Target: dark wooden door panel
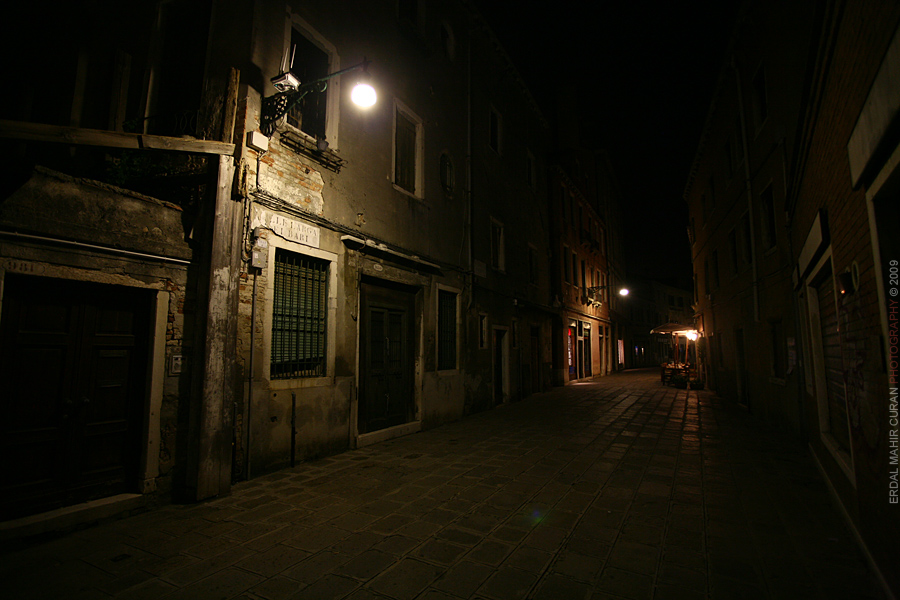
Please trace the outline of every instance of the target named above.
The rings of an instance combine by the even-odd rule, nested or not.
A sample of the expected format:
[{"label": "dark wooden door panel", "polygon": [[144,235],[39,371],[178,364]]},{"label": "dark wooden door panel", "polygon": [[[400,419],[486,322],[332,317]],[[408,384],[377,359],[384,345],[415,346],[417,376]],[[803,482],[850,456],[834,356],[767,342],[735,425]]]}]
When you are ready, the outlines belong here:
[{"label": "dark wooden door panel", "polygon": [[5,459],[0,467],[0,507],[5,515],[25,514],[128,490],[135,480],[140,445],[140,423],[143,409],[149,335],[149,294],[141,290],[113,286],[9,275],[4,282],[3,310],[0,319],[0,375],[6,383],[0,399],[0,447]]},{"label": "dark wooden door panel", "polygon": [[413,374],[413,359],[410,351],[411,329],[411,316],[413,309],[412,292],[363,283],[363,323],[361,329],[361,377],[358,427],[360,433],[375,431],[407,422],[412,418],[413,406],[412,378]]}]

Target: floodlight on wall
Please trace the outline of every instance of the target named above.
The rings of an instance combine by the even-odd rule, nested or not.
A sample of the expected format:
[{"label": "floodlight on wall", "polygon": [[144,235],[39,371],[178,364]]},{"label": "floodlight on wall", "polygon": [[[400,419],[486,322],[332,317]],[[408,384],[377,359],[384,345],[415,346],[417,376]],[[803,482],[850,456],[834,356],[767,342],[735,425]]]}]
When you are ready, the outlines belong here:
[{"label": "floodlight on wall", "polygon": [[[271,136],[274,132],[277,121],[287,113],[309,93],[321,93],[327,89],[328,80],[362,68],[364,76],[368,75],[368,66],[371,62],[365,59],[360,63],[309,82],[301,83],[288,69],[271,79],[278,93],[263,99],[262,104],[260,130],[267,136]],[[378,97],[373,87],[361,79],[354,89],[351,95],[353,102],[362,107],[369,107],[375,104]]]}]

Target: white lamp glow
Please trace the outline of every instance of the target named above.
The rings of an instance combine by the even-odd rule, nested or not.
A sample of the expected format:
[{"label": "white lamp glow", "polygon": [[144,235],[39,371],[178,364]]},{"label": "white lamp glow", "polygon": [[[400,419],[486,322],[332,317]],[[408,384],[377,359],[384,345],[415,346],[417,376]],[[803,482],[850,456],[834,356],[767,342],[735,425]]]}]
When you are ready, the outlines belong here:
[{"label": "white lamp glow", "polygon": [[626,296],[629,294],[629,290],[626,288],[622,288],[619,292],[620,295],[622,296]]},{"label": "white lamp glow", "polygon": [[688,339],[692,341],[696,341],[698,338],[698,332],[694,331],[688,331],[686,335]]},{"label": "white lamp glow", "polygon": [[377,96],[373,87],[364,83],[358,83],[351,92],[351,100],[357,105],[361,107],[371,107],[377,102]]}]

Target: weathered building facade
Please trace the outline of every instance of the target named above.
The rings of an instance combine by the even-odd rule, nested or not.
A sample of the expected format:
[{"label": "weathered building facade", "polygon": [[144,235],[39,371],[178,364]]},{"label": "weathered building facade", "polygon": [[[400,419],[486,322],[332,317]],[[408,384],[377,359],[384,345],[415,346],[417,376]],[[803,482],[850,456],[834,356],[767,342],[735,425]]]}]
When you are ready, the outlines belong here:
[{"label": "weathered building facade", "polygon": [[[370,81],[378,92],[377,104],[362,110],[348,99],[356,71],[329,81],[326,90],[277,121],[264,140],[263,105],[275,91],[267,81],[260,90],[248,85],[238,149],[247,200],[245,255],[265,258],[242,267],[240,345],[247,376],[240,418],[241,471],[270,470],[297,460],[375,442],[437,425],[522,396],[546,386],[548,319],[539,307],[547,305],[545,162],[540,141],[549,134],[546,123],[488,28],[466,3],[450,2],[439,5],[378,3],[355,6],[359,19],[344,19],[344,7],[327,3],[304,4],[285,13],[280,2],[257,2],[253,17],[258,31],[251,56],[269,78],[278,75],[283,58],[305,47],[324,68],[315,78],[370,59]],[[311,318],[304,297],[291,297],[294,285],[313,290],[318,300]],[[303,355],[287,356],[297,335]]]},{"label": "weathered building facade", "polygon": [[[134,507],[155,499],[203,499],[227,493],[232,482],[303,460],[419,431],[540,390],[551,384],[549,246],[546,153],[549,126],[487,25],[467,2],[352,2],[353,19],[343,3],[260,0],[233,2],[177,0],[146,7],[101,3],[74,7],[49,23],[29,15],[31,59],[10,75],[27,93],[2,103],[0,141],[9,171],[0,208],[3,368],[10,386],[3,396],[4,518],[103,498]],[[55,94],[43,95],[32,77],[48,57],[60,56]],[[302,98],[279,96],[273,82],[288,71],[303,84],[322,79]],[[349,97],[357,78],[366,78],[379,95],[373,107],[358,108]]]},{"label": "weathered building facade", "polygon": [[576,145],[563,143],[551,169],[552,287],[557,314],[554,324],[554,381],[556,385],[607,375],[624,367],[624,312],[619,308],[628,301],[617,293],[625,286],[621,264],[617,209],[618,203],[617,189],[611,167],[604,154],[584,151]]},{"label": "weathered building facade", "polygon": [[896,494],[896,386],[888,380],[893,357],[889,319],[893,301],[889,291],[891,260],[896,260],[897,244],[889,228],[897,222],[896,169],[898,110],[900,106],[898,6],[890,2],[778,3],[749,1],[740,15],[727,64],[723,70],[685,195],[690,211],[698,329],[709,339],[708,377],[719,394],[736,399],[762,418],[808,442],[811,452],[864,548],[889,589],[900,590],[896,569],[900,518]]}]

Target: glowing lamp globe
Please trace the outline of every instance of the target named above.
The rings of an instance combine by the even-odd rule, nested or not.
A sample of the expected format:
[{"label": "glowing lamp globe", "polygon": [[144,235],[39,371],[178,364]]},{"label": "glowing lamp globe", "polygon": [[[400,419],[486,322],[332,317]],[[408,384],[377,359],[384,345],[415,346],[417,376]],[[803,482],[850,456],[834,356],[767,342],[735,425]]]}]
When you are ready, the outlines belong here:
[{"label": "glowing lamp globe", "polygon": [[377,99],[376,93],[373,87],[364,83],[358,83],[351,92],[351,100],[357,105],[361,107],[370,107],[376,103]]}]

